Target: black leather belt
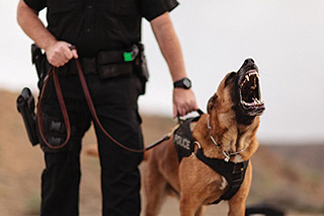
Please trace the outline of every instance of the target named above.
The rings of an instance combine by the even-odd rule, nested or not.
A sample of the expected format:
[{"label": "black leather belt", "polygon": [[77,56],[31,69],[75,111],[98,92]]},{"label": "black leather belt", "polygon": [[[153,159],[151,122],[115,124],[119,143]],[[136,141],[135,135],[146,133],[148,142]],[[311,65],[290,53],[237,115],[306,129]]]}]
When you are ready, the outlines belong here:
[{"label": "black leather belt", "polygon": [[[132,70],[133,65],[132,63],[133,59],[137,56],[138,52],[133,55],[131,61],[125,60],[125,52],[121,50],[116,50],[112,51],[108,50],[109,51],[100,51],[96,57],[88,58],[90,57],[78,58],[83,71],[83,74],[87,75],[88,74],[95,74],[99,73],[104,78],[111,76],[113,77],[118,75],[120,73],[117,71],[121,71],[122,75],[128,73]],[[63,75],[77,75],[78,73],[77,69],[73,60],[62,67],[58,68],[58,74]],[[129,52],[132,53],[134,52]]]},{"label": "black leather belt", "polygon": [[[96,55],[98,56],[90,58],[88,57],[80,58],[79,61],[83,70],[83,74],[87,75],[88,74],[97,74],[98,72],[98,68],[102,66],[113,64],[120,64],[125,63],[123,57],[124,52],[119,50],[117,51],[101,51]],[[77,75],[77,68],[76,68],[74,63],[68,65],[66,66],[70,66],[68,75],[69,74]]]},{"label": "black leather belt", "polygon": [[[85,75],[90,74],[96,74],[97,72],[96,62],[96,58],[81,58],[79,61],[83,69],[83,72]],[[71,74],[77,75],[78,71],[77,70],[73,70],[72,69]]]}]

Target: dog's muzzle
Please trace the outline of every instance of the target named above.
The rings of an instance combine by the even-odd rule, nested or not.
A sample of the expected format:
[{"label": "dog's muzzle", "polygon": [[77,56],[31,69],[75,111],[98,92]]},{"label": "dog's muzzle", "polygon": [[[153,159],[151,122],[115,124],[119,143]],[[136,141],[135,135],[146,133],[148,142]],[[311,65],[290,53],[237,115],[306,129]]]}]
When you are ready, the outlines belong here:
[{"label": "dog's muzzle", "polygon": [[259,80],[259,74],[257,66],[255,64],[253,59],[247,59],[244,63],[240,69],[238,73],[239,77],[238,82],[238,88],[240,101],[240,105],[246,115],[253,116],[257,116],[262,114],[265,109],[265,105],[264,101],[261,100],[261,94]]}]

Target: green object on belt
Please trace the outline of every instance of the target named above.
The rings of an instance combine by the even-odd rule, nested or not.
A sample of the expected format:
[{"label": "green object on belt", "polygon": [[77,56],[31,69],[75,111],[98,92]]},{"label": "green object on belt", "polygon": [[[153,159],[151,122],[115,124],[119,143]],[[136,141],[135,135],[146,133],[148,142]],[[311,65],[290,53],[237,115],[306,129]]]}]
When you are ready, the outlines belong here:
[{"label": "green object on belt", "polygon": [[133,61],[132,54],[132,52],[124,52],[123,55],[125,63],[126,62]]}]

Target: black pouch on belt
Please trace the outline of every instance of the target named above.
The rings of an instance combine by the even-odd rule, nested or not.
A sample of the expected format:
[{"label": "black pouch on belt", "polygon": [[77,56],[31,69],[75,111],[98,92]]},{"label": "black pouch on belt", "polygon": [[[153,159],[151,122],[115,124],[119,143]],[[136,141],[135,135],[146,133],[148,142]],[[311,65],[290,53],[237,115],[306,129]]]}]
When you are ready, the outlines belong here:
[{"label": "black pouch on belt", "polygon": [[146,58],[144,52],[144,45],[141,43],[138,44],[139,53],[134,62],[135,62],[135,72],[141,79],[144,82],[148,81],[149,75]]},{"label": "black pouch on belt", "polygon": [[104,79],[117,77],[124,76],[130,76],[133,72],[133,62],[129,61],[124,61],[123,56],[124,52],[122,51],[102,51],[98,53],[97,58],[97,63],[96,61],[98,71],[100,78]]}]

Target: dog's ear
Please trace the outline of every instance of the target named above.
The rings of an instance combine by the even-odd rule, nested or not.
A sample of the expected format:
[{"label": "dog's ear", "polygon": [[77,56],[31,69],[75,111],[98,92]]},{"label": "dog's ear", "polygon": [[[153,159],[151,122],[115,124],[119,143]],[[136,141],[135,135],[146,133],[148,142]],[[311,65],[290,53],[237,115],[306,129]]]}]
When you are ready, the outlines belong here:
[{"label": "dog's ear", "polygon": [[216,102],[217,97],[218,97],[216,93],[209,99],[209,100],[207,104],[207,111],[209,115],[211,111],[214,107]]},{"label": "dog's ear", "polygon": [[229,83],[229,82],[234,80],[236,73],[237,72],[232,72],[228,74],[225,81],[225,86],[223,87],[226,87]]}]

